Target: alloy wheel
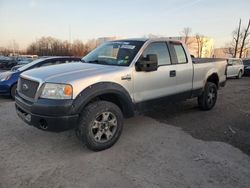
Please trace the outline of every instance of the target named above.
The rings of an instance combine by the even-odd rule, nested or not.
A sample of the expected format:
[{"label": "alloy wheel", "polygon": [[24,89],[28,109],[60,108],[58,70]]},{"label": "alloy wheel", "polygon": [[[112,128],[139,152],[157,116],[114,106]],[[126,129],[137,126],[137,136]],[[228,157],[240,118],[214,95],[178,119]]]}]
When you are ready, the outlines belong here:
[{"label": "alloy wheel", "polygon": [[115,134],[117,129],[117,119],[115,115],[113,113],[109,112],[104,112],[102,113],[96,117],[91,126],[91,135],[95,141],[99,143],[103,143],[107,142],[111,140]]}]

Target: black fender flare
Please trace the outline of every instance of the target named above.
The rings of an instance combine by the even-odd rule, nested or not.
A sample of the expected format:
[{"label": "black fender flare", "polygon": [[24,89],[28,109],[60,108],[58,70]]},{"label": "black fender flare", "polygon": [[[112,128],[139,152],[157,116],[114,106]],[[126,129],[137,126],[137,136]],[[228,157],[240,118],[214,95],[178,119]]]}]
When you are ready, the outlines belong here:
[{"label": "black fender flare", "polygon": [[104,96],[108,96],[112,97],[111,102],[115,101],[114,103],[118,105],[121,109],[125,117],[130,117],[134,116],[134,105],[130,96],[127,90],[122,86],[116,83],[110,82],[100,82],[89,86],[79,93],[77,97],[75,98],[73,102],[72,107],[73,114],[80,114],[85,106],[93,100],[99,97]]}]

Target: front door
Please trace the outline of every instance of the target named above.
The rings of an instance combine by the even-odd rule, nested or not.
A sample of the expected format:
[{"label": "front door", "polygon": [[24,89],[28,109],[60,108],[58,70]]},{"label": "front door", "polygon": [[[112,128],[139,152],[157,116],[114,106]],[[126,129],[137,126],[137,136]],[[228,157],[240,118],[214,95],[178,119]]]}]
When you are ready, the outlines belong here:
[{"label": "front door", "polygon": [[176,76],[175,65],[172,64],[171,61],[169,50],[166,43],[164,42],[154,42],[149,44],[142,54],[142,57],[145,57],[149,54],[153,54],[157,55],[158,63],[158,68],[156,71],[148,72],[140,72],[134,71],[133,75],[134,79],[134,101],[137,103],[143,101],[157,98],[174,94],[176,93]]}]

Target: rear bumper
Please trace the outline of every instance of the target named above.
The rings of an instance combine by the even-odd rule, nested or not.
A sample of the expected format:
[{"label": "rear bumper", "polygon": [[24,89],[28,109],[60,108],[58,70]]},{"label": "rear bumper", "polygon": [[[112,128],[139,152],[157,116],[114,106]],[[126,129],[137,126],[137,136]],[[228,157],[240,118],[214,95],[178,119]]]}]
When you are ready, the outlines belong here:
[{"label": "rear bumper", "polygon": [[41,101],[38,100],[37,102],[32,104],[27,101],[23,99],[17,94],[15,100],[16,98],[16,111],[18,115],[24,122],[28,124],[36,127],[43,130],[48,131],[58,132],[67,130],[75,128],[78,122],[78,119],[79,115],[77,114],[69,114],[71,106],[69,102],[71,105],[72,101],[66,100],[57,100],[56,104],[52,102],[51,101],[51,100],[42,99]]}]

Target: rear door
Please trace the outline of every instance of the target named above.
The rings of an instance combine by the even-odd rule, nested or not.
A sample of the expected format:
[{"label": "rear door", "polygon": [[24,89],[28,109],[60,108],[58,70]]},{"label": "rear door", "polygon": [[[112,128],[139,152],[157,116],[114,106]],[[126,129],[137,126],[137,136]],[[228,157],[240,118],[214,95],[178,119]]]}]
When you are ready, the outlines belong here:
[{"label": "rear door", "polygon": [[157,71],[147,72],[137,72],[135,71],[133,76],[134,78],[134,98],[135,102],[139,102],[152,99],[166,96],[171,95],[176,93],[176,80],[175,73],[174,71],[176,66],[172,64],[169,50],[167,45],[166,42],[154,42],[149,44],[142,54],[141,58],[142,57],[146,57],[149,54],[153,54],[157,55],[158,63],[158,67]]},{"label": "rear door", "polygon": [[192,91],[193,73],[193,67],[192,62],[189,62],[188,59],[186,52],[182,43],[176,42],[169,42],[169,48],[171,52],[172,57],[172,61],[174,65],[172,69],[176,71],[176,92],[182,94],[187,94],[187,98],[188,97],[190,96]]}]

